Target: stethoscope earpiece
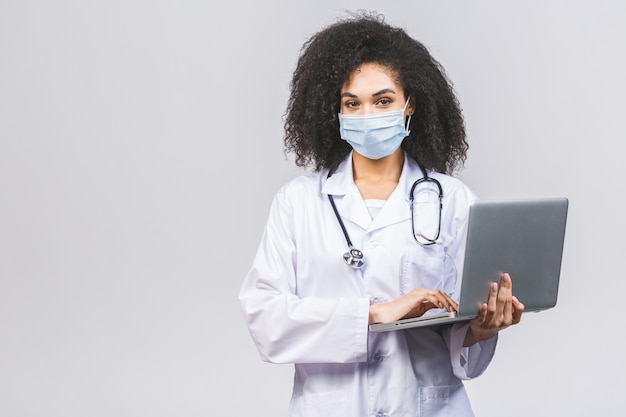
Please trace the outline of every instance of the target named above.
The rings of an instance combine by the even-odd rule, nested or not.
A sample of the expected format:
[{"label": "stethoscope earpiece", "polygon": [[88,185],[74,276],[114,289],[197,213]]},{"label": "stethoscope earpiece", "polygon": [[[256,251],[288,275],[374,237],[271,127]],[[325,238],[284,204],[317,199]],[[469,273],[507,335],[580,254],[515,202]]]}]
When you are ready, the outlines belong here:
[{"label": "stethoscope earpiece", "polygon": [[364,263],[363,254],[360,250],[352,248],[348,252],[344,253],[343,258],[346,264],[353,268],[357,269],[362,267]]}]

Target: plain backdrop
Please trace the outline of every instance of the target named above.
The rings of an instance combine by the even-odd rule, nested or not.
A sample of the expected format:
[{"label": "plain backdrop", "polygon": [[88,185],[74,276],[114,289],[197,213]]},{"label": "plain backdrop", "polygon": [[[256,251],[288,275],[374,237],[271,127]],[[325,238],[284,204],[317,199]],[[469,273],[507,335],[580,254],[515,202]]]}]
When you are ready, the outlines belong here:
[{"label": "plain backdrop", "polygon": [[457,174],[483,198],[566,196],[571,199],[558,305],[553,310],[526,315],[520,325],[502,333],[495,359],[483,376],[466,384],[477,416],[621,416],[625,407],[622,301],[626,287],[623,265],[625,242],[623,163],[626,78],[626,4],[620,0],[478,0],[344,1],[340,0],[245,2],[178,0],[0,0],[0,417],[203,416],[286,416],[292,381],[292,366],[262,363],[245,326],[236,295],[258,245],[274,191],[301,171],[282,152],[282,120],[292,71],[302,44],[315,32],[350,10],[374,9],[424,43],[447,70],[464,110],[470,150],[465,168]]}]

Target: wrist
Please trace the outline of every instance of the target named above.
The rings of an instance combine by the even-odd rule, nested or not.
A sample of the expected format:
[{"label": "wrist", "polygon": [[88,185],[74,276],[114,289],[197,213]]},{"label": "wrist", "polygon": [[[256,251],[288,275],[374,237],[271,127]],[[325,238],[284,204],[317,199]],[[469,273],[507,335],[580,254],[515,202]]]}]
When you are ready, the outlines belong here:
[{"label": "wrist", "polygon": [[378,315],[379,309],[377,305],[378,304],[371,304],[369,307],[369,317],[368,324],[372,324],[380,322],[379,318],[378,320]]},{"label": "wrist", "polygon": [[470,321],[464,340],[463,346],[468,347],[472,345],[481,341],[487,340],[497,335],[498,331],[496,330],[491,330],[483,329],[477,326],[475,326]]}]

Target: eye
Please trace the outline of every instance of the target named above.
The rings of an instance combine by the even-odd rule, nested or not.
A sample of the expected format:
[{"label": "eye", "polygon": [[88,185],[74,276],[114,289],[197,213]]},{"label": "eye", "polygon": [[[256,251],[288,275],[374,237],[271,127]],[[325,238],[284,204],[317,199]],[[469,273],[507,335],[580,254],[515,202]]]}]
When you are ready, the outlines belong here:
[{"label": "eye", "polygon": [[392,102],[393,101],[388,98],[382,98],[377,101],[377,105],[386,106],[387,106],[392,103]]},{"label": "eye", "polygon": [[349,108],[355,108],[359,106],[359,104],[357,101],[353,100],[349,100],[349,101],[344,102],[344,107]]}]

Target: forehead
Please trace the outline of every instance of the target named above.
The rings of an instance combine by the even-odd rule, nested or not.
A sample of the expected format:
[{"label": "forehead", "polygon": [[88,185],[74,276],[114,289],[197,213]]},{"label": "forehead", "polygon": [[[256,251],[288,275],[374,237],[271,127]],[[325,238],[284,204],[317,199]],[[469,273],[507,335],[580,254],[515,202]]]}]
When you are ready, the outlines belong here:
[{"label": "forehead", "polygon": [[377,91],[383,88],[391,88],[398,92],[402,92],[402,87],[397,81],[397,74],[392,70],[382,65],[374,63],[364,63],[351,72],[348,78],[341,87],[341,93],[347,92],[356,93],[359,91],[365,93],[369,90]]}]

